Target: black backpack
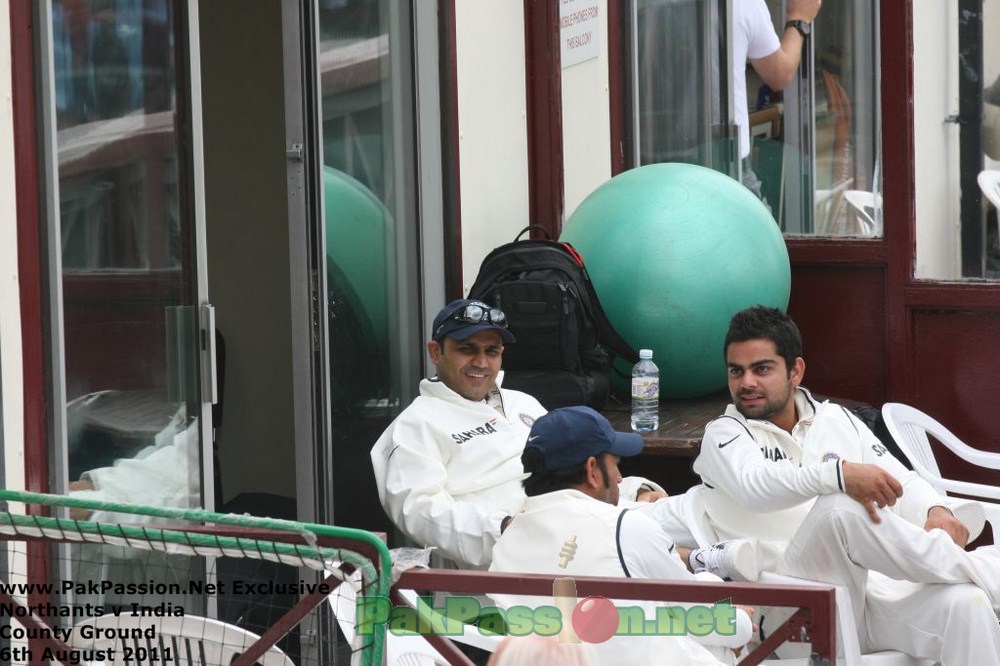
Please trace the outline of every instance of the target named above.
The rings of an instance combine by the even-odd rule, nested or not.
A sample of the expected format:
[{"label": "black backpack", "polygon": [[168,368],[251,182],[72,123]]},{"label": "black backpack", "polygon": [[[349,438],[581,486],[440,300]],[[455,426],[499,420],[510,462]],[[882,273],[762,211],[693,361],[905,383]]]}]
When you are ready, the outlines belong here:
[{"label": "black backpack", "polygon": [[522,230],[512,242],[496,248],[484,259],[468,297],[481,300],[503,310],[517,342],[506,346],[503,359],[504,387],[516,389],[532,395],[548,409],[573,405],[586,405],[602,409],[608,399],[613,358],[619,356],[634,364],[639,356],[614,329],[604,313],[581,257],[571,245],[550,240],[519,240],[531,228],[545,229],[533,225]]}]

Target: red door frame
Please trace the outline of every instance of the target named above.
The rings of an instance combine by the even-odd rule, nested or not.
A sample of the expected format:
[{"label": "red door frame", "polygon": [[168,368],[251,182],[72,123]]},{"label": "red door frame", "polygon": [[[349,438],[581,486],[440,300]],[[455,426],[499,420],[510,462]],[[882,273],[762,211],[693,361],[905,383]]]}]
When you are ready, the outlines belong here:
[{"label": "red door frame", "polygon": [[524,0],[527,135],[528,145],[529,221],[545,228],[553,239],[558,238],[564,221],[565,203],[559,18],[559,3],[551,0]]},{"label": "red door frame", "polygon": [[17,243],[22,352],[25,482],[26,490],[34,492],[47,492],[49,488],[47,456],[47,419],[48,399],[44,342],[44,280],[43,244],[44,224],[42,219],[38,131],[34,62],[35,52],[32,2],[11,2],[10,7],[11,57],[12,86],[17,227]]}]

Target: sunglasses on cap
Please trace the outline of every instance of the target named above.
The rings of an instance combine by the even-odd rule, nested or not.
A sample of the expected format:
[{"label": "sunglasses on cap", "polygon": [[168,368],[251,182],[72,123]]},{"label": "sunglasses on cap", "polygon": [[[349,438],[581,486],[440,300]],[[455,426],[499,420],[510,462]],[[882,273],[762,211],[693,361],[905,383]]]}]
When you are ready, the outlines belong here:
[{"label": "sunglasses on cap", "polygon": [[434,339],[439,338],[447,322],[456,321],[472,324],[487,322],[506,329],[507,325],[506,316],[502,310],[490,307],[484,303],[470,303],[459,308],[445,317],[434,333]]}]

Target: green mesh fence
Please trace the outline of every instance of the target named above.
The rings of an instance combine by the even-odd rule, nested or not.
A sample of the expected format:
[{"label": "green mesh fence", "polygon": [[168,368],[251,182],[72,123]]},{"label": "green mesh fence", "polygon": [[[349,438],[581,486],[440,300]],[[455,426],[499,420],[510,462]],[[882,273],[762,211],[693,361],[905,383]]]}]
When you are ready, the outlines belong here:
[{"label": "green mesh fence", "polygon": [[[365,636],[352,636],[354,595],[389,597],[391,559],[385,544],[374,534],[361,530],[241,515],[77,499],[63,496],[0,490],[0,501],[52,506],[50,517],[6,508],[0,512],[0,538],[5,539],[5,556],[0,564],[0,616],[9,616],[11,641],[0,645],[2,662],[18,663],[26,656],[70,663],[87,660],[111,663],[231,663],[295,664],[328,663],[333,652],[360,664],[381,664],[385,637],[384,624]],[[76,514],[111,513],[113,519],[100,522],[62,517],[71,510]],[[332,642],[334,619],[340,625],[341,641]],[[338,593],[344,595],[339,606],[333,600]]]}]

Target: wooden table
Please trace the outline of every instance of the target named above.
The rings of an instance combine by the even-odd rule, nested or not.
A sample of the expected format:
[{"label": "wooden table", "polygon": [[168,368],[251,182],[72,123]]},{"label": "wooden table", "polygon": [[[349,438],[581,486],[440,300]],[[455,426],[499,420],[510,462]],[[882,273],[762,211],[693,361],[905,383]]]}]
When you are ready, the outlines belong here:
[{"label": "wooden table", "polygon": [[[728,389],[706,396],[691,399],[671,400],[661,401],[659,412],[659,428],[655,431],[643,434],[645,445],[642,456],[664,456],[693,458],[698,452],[705,427],[708,422],[723,414],[730,401]],[[630,405],[613,402],[602,412],[616,430],[627,432],[631,431],[630,414]]]}]

